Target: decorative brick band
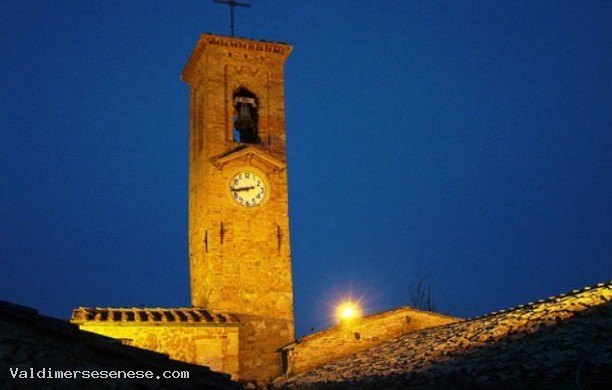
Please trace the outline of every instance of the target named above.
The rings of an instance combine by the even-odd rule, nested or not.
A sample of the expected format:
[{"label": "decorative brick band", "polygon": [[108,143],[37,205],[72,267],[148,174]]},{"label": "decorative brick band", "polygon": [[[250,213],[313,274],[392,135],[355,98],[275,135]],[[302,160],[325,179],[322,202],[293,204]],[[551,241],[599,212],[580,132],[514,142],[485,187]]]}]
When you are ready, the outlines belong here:
[{"label": "decorative brick band", "polygon": [[225,37],[217,35],[205,34],[201,37],[206,41],[207,44],[221,46],[244,49],[256,51],[263,51],[276,54],[287,55],[291,52],[292,48],[287,43],[260,41],[241,38],[237,38]]}]

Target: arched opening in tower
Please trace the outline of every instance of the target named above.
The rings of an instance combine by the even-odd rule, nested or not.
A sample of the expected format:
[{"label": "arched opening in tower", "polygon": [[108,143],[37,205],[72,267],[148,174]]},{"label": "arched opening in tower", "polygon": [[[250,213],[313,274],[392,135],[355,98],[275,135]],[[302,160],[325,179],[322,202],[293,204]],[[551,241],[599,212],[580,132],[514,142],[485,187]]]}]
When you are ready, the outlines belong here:
[{"label": "arched opening in tower", "polygon": [[257,144],[261,143],[261,142],[258,132],[258,101],[257,96],[246,88],[241,87],[235,91],[233,96],[234,112],[234,122],[233,136],[234,142],[242,143]]}]

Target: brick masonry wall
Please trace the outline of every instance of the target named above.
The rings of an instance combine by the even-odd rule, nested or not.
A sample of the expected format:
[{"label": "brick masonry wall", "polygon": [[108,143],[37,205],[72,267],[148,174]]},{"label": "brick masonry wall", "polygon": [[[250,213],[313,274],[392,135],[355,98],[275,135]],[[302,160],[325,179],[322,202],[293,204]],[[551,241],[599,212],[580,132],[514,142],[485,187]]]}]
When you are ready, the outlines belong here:
[{"label": "brick masonry wall", "polygon": [[[240,378],[269,381],[281,374],[279,348],[294,340],[293,291],[289,237],[289,224],[285,138],[284,85],[283,66],[292,48],[288,45],[204,34],[200,39],[181,77],[189,84],[191,96],[190,119],[189,226],[190,270],[192,306],[235,313],[243,324],[240,334]],[[246,145],[234,142],[233,133],[234,104],[232,95],[240,88],[246,88],[258,98],[258,127],[261,143]],[[257,207],[244,207],[233,201],[229,181],[235,173],[246,170],[253,171],[267,182],[267,199]],[[247,146],[251,153],[240,153]]]}]

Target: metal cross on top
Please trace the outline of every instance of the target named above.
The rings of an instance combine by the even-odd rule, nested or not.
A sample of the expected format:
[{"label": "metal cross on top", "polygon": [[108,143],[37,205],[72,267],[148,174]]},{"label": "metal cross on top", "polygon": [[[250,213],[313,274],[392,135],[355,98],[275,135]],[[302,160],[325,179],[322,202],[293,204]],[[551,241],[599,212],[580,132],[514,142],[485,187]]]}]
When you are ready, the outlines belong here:
[{"label": "metal cross on top", "polygon": [[238,6],[243,7],[250,8],[250,4],[237,2],[236,0],[214,0],[215,3],[220,3],[229,5],[230,9],[230,17],[231,33],[231,37],[234,37],[234,8]]}]

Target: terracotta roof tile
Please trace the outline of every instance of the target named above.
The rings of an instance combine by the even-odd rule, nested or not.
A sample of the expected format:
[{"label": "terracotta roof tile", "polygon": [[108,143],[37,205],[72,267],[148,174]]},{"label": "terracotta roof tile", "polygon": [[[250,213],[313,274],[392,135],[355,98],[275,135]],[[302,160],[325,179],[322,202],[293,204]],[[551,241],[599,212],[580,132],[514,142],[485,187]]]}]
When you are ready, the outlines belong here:
[{"label": "terracotta roof tile", "polygon": [[612,281],[524,305],[491,313],[464,321],[407,334],[391,341],[278,382],[276,386],[324,388],[404,388],[408,386],[457,386],[478,386],[482,388],[499,388],[500,384],[551,383],[569,383],[594,378],[606,384],[612,384]]},{"label": "terracotta roof tile", "polygon": [[79,324],[87,322],[123,322],[146,323],[160,323],[203,324],[233,326],[237,326],[241,323],[239,319],[236,315],[229,313],[215,312],[196,307],[186,308],[144,308],[140,307],[126,308],[94,308],[80,307],[73,310],[70,322]]}]

